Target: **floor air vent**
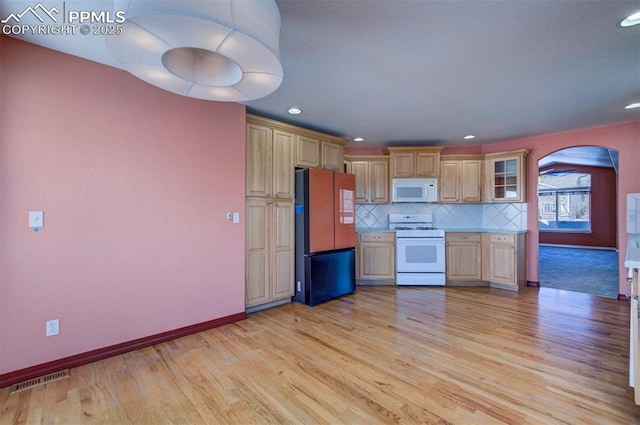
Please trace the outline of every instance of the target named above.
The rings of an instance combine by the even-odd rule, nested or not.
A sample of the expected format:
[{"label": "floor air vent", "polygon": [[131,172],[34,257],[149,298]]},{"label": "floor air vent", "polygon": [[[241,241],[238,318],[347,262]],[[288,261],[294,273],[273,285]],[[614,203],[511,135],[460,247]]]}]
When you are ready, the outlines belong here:
[{"label": "floor air vent", "polygon": [[35,387],[41,386],[46,384],[52,382],[67,378],[70,376],[68,368],[63,370],[59,371],[18,383],[14,385],[10,393],[10,394],[14,394],[31,389]]}]

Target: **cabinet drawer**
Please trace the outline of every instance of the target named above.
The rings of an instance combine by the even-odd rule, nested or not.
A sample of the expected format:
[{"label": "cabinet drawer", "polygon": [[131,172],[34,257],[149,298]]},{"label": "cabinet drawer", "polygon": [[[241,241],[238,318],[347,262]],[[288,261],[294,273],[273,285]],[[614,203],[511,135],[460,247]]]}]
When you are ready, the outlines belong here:
[{"label": "cabinet drawer", "polygon": [[362,242],[395,242],[395,232],[378,232],[380,233],[372,232],[367,233],[359,233],[359,240]]},{"label": "cabinet drawer", "polygon": [[491,234],[489,235],[490,239],[490,242],[494,243],[515,243],[516,239],[516,235],[514,234]]},{"label": "cabinet drawer", "polygon": [[446,233],[445,236],[447,242],[481,242],[481,233]]}]

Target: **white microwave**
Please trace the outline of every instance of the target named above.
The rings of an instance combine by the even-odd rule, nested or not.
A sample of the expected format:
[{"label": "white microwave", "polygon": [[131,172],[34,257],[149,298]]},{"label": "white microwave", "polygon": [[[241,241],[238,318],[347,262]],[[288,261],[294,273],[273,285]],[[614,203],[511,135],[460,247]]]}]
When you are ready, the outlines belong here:
[{"label": "white microwave", "polygon": [[394,178],[392,181],[392,202],[438,202],[438,182],[437,178]]}]

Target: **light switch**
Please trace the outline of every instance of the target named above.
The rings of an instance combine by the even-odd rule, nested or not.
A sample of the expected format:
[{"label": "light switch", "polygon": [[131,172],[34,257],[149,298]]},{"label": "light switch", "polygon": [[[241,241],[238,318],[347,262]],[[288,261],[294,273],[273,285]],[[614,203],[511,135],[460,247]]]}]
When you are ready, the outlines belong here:
[{"label": "light switch", "polygon": [[42,227],[43,225],[43,211],[29,211],[29,227],[36,228]]},{"label": "light switch", "polygon": [[231,222],[236,223],[240,223],[240,213],[238,212],[234,212],[232,213],[233,221]]}]

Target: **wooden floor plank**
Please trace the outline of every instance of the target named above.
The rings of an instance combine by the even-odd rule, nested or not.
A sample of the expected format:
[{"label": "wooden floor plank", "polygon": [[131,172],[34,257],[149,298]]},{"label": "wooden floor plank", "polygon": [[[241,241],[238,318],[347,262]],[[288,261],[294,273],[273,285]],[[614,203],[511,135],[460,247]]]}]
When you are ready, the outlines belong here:
[{"label": "wooden floor plank", "polygon": [[545,288],[525,288],[520,294],[488,288],[359,287],[355,294],[311,308],[296,303],[250,314],[246,320],[72,369],[70,378],[9,396],[10,387],[0,390],[0,425],[61,423],[80,424],[368,424],[407,423],[448,424],[638,424],[640,416],[628,384],[629,306],[626,302]]}]

